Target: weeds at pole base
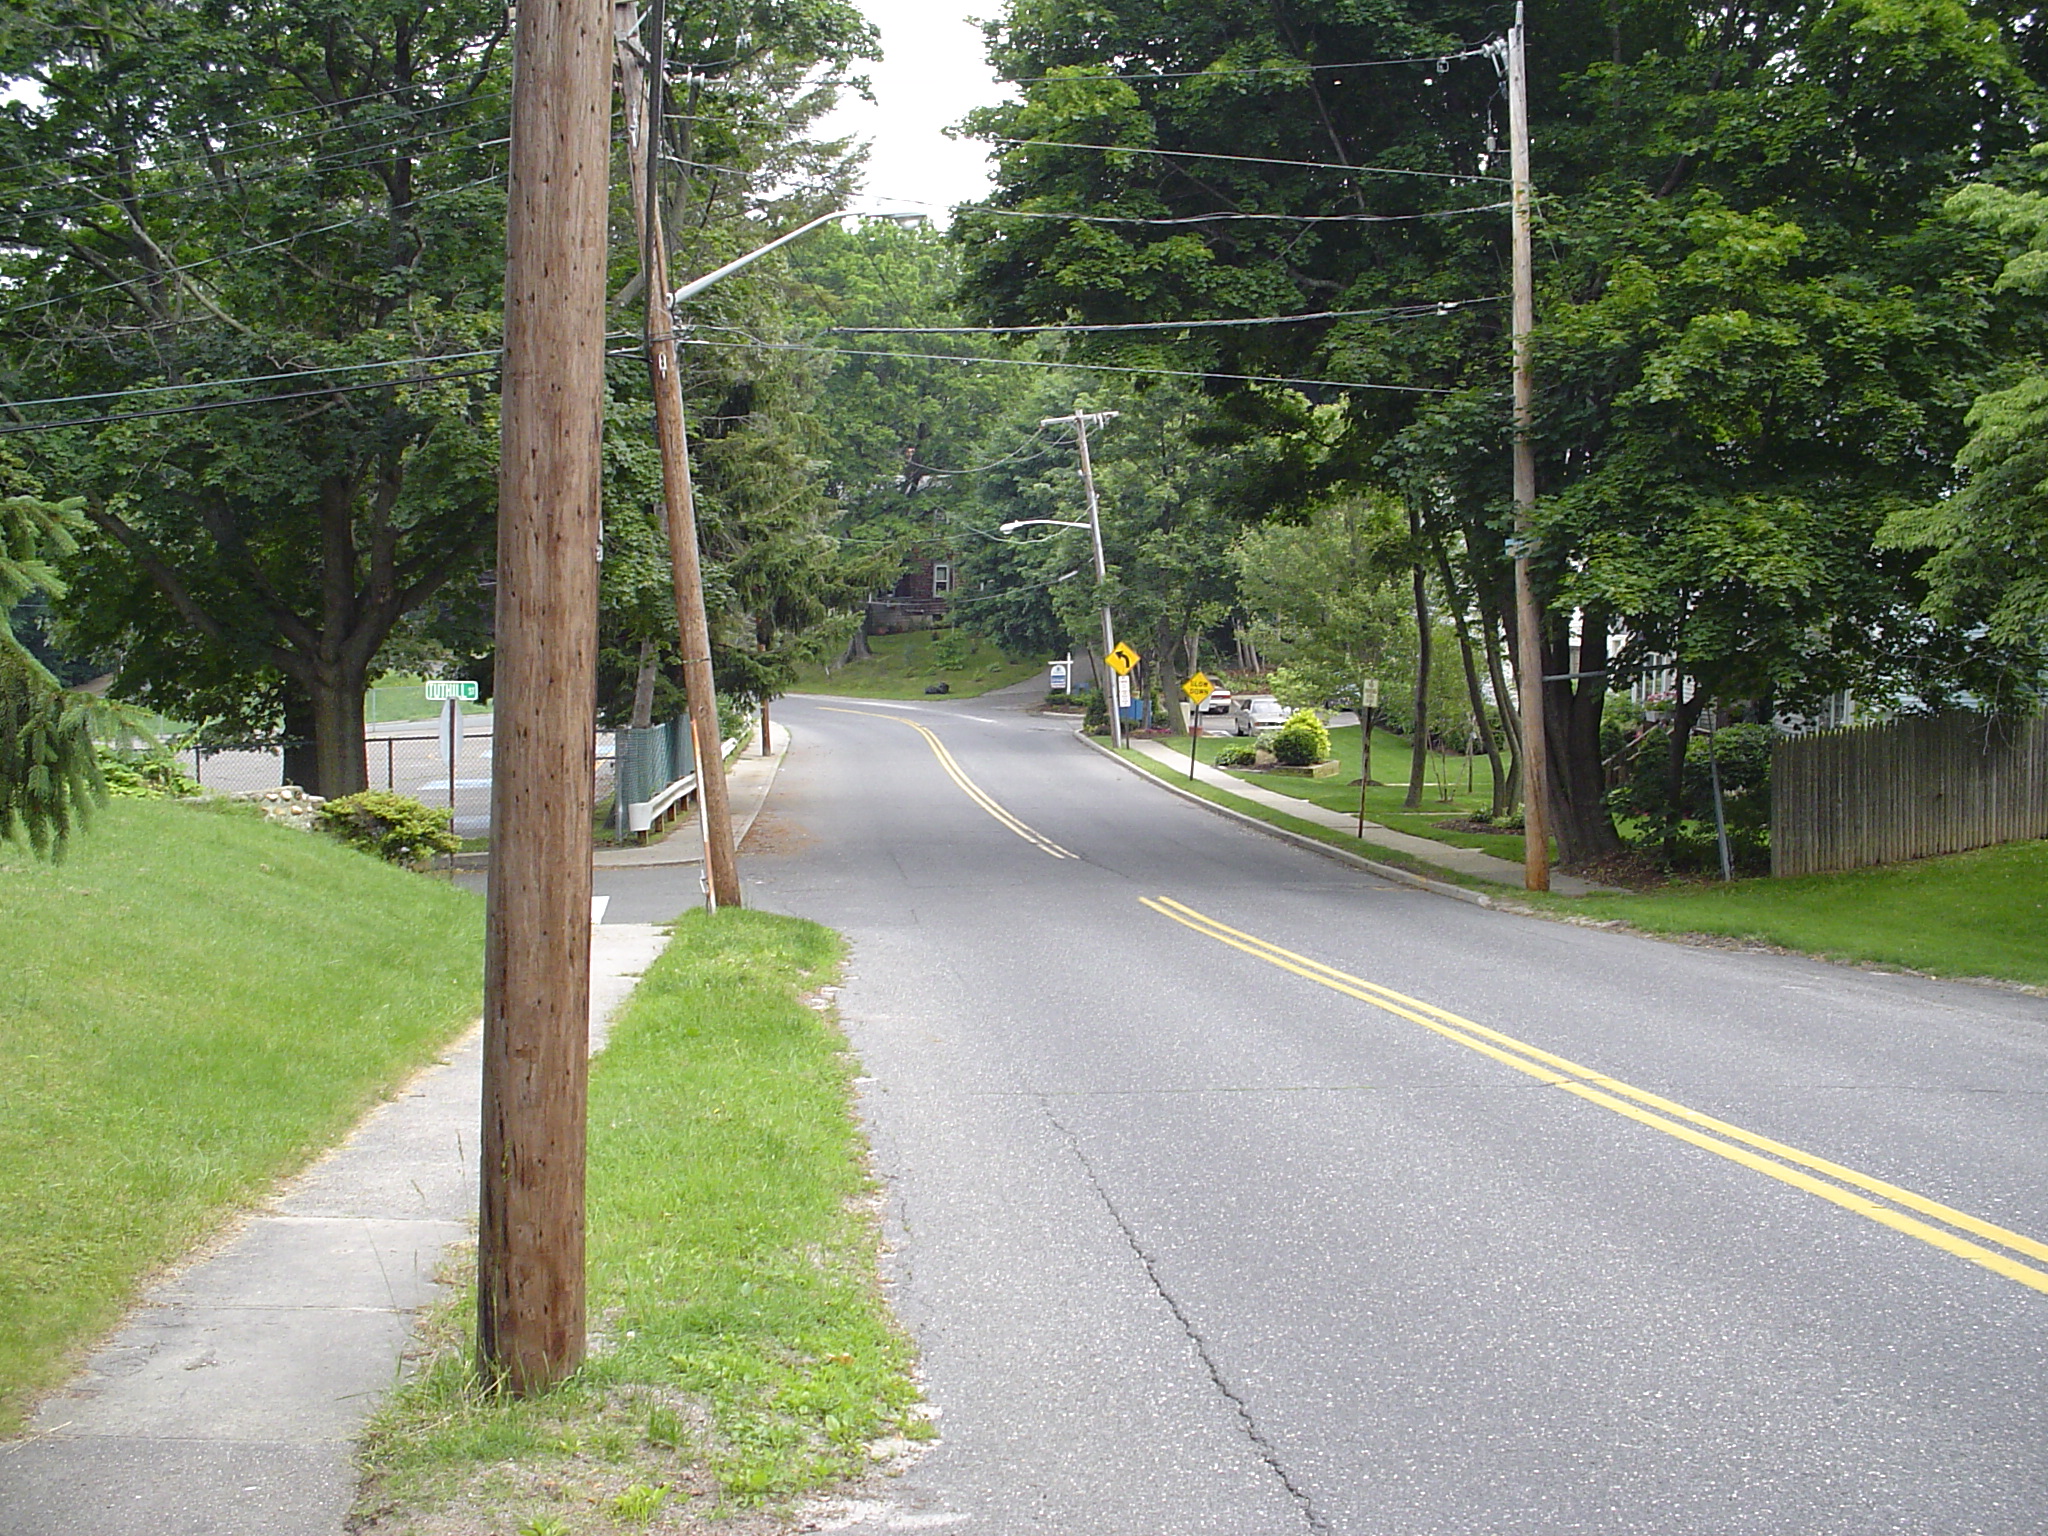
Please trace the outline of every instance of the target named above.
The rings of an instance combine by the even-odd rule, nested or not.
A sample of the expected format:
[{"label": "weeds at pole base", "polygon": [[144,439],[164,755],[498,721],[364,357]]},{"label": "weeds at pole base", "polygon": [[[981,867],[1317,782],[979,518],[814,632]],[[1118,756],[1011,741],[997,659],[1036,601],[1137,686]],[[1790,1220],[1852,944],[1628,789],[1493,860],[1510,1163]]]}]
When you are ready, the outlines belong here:
[{"label": "weeds at pole base", "polygon": [[524,1402],[484,1392],[474,1370],[473,1280],[461,1275],[423,1335],[417,1371],[374,1422],[363,1453],[365,1479],[354,1532],[493,1533],[558,1518],[577,1532],[719,1530],[732,1536],[785,1528],[775,1506],[872,1471],[934,1433],[917,1397],[910,1344],[889,1314],[877,1277],[878,1207],[852,1105],[853,1062],[830,1014],[829,993],[842,959],[839,937],[815,925],[766,913],[732,910],[680,918],[670,948],[647,974],[591,1070],[589,1205],[589,1360],[557,1389]]}]

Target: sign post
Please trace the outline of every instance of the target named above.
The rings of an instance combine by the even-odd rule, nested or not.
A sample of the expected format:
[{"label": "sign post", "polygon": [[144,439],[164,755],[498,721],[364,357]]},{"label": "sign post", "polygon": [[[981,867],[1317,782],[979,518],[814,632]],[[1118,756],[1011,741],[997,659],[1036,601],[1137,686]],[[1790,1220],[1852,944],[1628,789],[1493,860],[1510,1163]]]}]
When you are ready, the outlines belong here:
[{"label": "sign post", "polygon": [[1362,839],[1364,834],[1367,789],[1371,782],[1370,766],[1373,723],[1380,697],[1380,684],[1378,679],[1361,679],[1359,709],[1361,732],[1361,772],[1357,835]]},{"label": "sign post", "polygon": [[1111,711],[1112,739],[1117,746],[1123,745],[1122,712],[1131,701],[1129,676],[1139,664],[1142,656],[1126,642],[1118,642],[1105,655],[1105,662],[1116,675]]},{"label": "sign post", "polygon": [[[463,702],[475,702],[480,688],[474,680],[427,680],[423,686],[427,701],[441,701],[443,706],[438,728],[440,752],[447,773],[447,803],[451,813],[451,832],[456,812],[456,777],[462,731],[460,710]],[[455,857],[452,851],[449,856],[449,873],[452,881],[455,869]]]},{"label": "sign post", "polygon": [[1198,671],[1182,684],[1182,690],[1192,706],[1190,717],[1190,755],[1188,775],[1191,781],[1195,778],[1197,744],[1201,733],[1201,705],[1214,693],[1214,686],[1205,674]]}]

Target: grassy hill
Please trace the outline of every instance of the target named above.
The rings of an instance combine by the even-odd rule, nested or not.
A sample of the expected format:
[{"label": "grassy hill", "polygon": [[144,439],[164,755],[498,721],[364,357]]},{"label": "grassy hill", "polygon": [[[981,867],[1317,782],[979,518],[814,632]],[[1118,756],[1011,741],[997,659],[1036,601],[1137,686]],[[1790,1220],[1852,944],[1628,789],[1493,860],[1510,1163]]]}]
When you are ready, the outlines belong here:
[{"label": "grassy hill", "polygon": [[878,699],[919,697],[927,687],[944,682],[953,697],[971,697],[1022,681],[1044,670],[1043,660],[1013,660],[986,641],[959,631],[925,631],[870,637],[871,656],[841,666],[807,665],[800,670],[792,692]]},{"label": "grassy hill", "polygon": [[483,924],[481,899],[313,836],[231,812],[149,801],[117,801],[54,867],[0,841],[0,1434],[17,1427],[31,1394],[60,1380],[76,1350],[111,1326],[142,1280],[343,1135],[355,1120],[478,1016]]}]

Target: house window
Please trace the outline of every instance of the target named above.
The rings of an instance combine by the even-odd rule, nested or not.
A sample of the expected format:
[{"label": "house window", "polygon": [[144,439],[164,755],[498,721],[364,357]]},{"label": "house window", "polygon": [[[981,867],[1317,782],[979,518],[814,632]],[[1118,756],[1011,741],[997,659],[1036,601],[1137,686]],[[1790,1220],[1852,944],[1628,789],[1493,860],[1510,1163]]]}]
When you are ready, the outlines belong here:
[{"label": "house window", "polygon": [[934,596],[944,595],[950,592],[953,586],[953,570],[949,563],[935,563],[932,569],[932,591]]}]

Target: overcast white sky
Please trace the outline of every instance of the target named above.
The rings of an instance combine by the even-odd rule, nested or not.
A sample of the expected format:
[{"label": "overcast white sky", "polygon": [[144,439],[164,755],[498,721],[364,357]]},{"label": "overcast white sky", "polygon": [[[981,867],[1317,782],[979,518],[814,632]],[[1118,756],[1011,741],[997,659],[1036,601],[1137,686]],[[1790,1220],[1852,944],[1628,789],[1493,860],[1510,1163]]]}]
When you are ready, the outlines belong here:
[{"label": "overcast white sky", "polygon": [[1001,10],[1001,0],[860,0],[861,8],[880,31],[884,59],[870,71],[877,103],[871,105],[851,96],[823,127],[826,134],[851,134],[872,143],[867,172],[867,202],[879,207],[932,212],[942,220],[952,205],[984,196],[990,185],[984,144],[947,139],[942,132],[972,109],[1001,99],[1001,92],[983,59],[984,39],[969,15],[993,15]]}]

